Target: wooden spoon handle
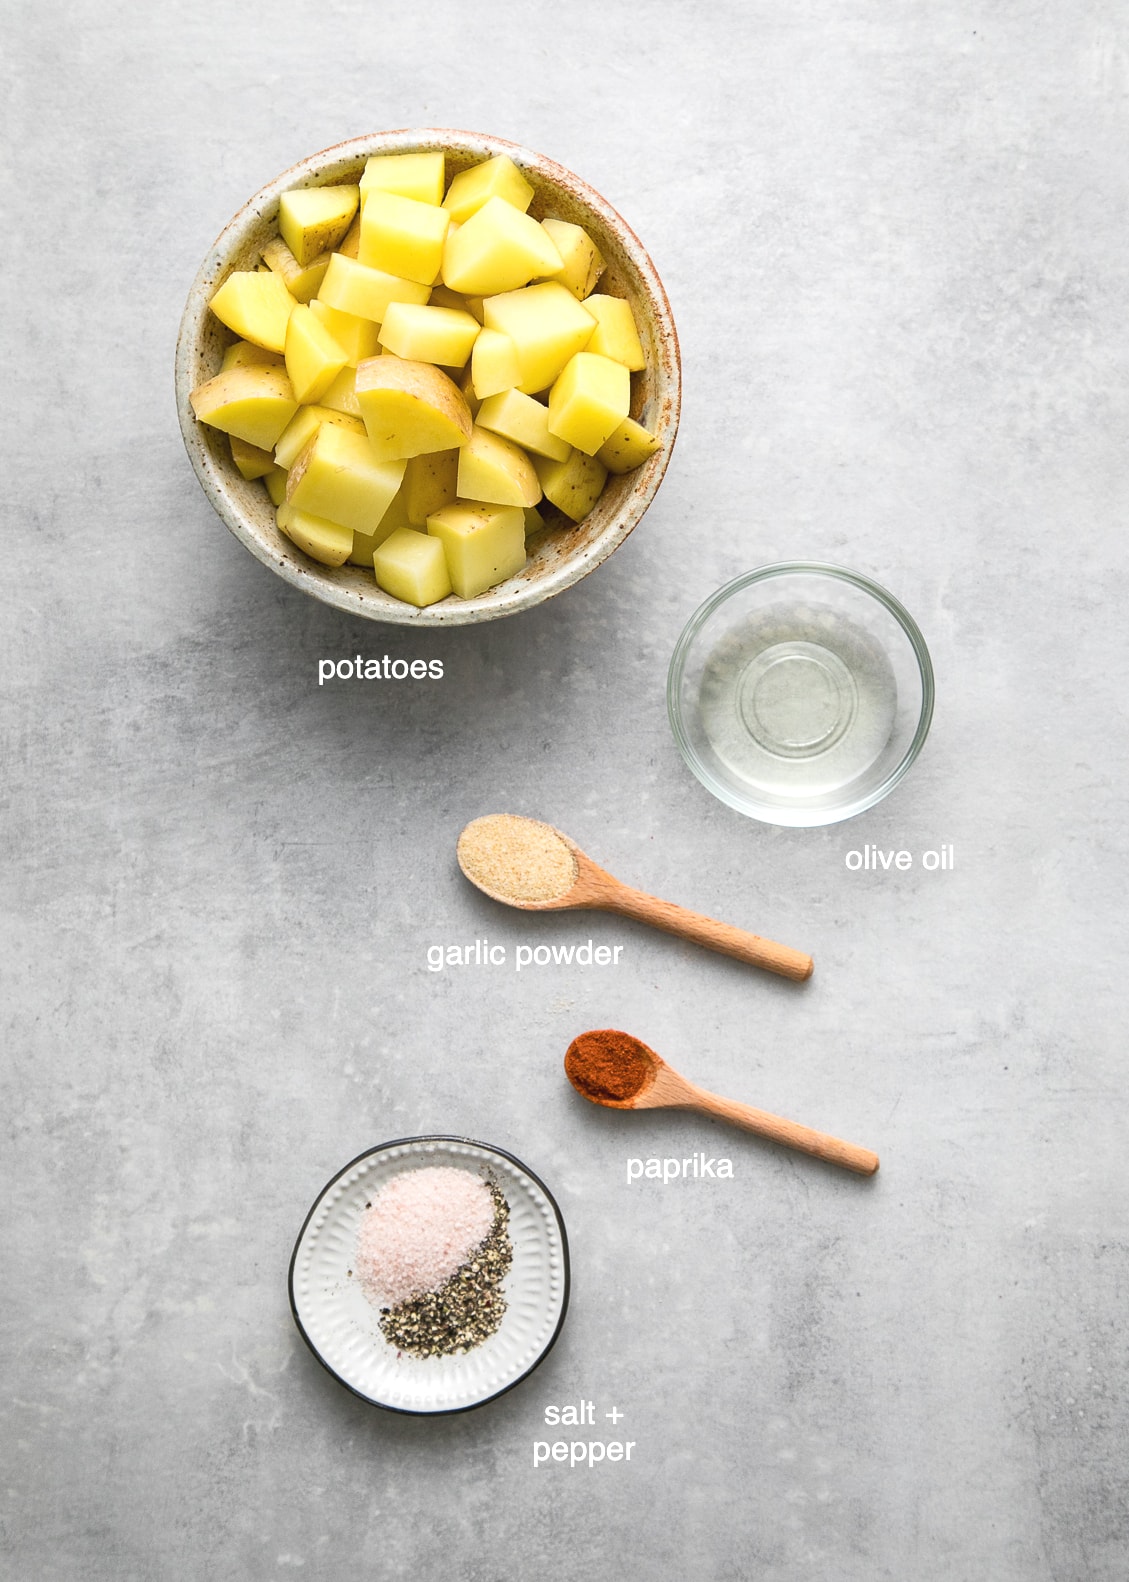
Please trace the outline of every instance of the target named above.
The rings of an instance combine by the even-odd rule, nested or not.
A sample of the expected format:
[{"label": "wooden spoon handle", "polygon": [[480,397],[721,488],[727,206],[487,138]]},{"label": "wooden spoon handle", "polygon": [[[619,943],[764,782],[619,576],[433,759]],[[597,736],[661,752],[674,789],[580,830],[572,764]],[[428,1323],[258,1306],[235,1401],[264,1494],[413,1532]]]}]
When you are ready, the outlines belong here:
[{"label": "wooden spoon handle", "polygon": [[810,956],[791,948],[654,897],[625,885],[609,886],[596,904],[602,909],[615,911],[713,950],[760,967],[795,981],[805,981],[813,972],[813,962]]},{"label": "wooden spoon handle", "polygon": [[724,1099],[695,1087],[695,1097],[698,1104],[710,1113],[752,1132],[797,1150],[863,1175],[872,1175],[879,1169],[879,1158],[874,1152],[748,1105]]}]

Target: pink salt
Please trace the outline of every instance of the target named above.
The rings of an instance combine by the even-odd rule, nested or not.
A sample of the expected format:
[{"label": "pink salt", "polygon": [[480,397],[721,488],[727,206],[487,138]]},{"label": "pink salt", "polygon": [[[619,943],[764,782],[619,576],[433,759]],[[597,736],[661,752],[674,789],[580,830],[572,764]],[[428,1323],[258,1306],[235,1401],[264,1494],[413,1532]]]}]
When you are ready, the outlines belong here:
[{"label": "pink salt", "polygon": [[359,1229],[356,1260],[358,1276],[367,1297],[376,1305],[389,1308],[442,1286],[486,1239],[494,1219],[494,1202],[486,1182],[466,1171],[450,1167],[431,1167],[400,1173],[378,1190],[362,1218]]}]

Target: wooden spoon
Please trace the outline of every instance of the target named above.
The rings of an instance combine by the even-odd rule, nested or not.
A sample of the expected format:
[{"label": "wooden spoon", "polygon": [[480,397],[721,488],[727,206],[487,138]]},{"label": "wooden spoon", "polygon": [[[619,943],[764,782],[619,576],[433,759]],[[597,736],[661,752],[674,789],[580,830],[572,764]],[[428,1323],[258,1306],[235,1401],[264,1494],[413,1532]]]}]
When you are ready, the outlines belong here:
[{"label": "wooden spoon", "polygon": [[641,1040],[611,1029],[584,1033],[574,1040],[565,1055],[565,1070],[575,1090],[592,1102],[617,1109],[681,1108],[715,1116],[771,1140],[863,1175],[872,1175],[879,1169],[879,1158],[874,1152],[750,1106],[716,1096],[686,1080]]},{"label": "wooden spoon", "polygon": [[513,815],[488,815],[465,826],[456,851],[464,876],[495,901],[526,910],[592,909],[615,912],[799,982],[807,979],[814,969],[811,956],[633,889],[604,871],[563,833],[540,821]]}]

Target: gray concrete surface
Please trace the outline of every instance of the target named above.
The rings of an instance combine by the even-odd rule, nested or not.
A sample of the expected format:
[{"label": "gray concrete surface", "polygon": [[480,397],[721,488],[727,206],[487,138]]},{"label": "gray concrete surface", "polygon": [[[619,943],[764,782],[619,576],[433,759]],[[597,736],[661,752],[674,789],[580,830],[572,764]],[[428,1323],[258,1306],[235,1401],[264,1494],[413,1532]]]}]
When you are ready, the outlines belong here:
[{"label": "gray concrete surface", "polygon": [[[1127,416],[1129,27],[1112,2],[769,0],[698,7],[294,4],[154,8],[50,3],[6,9],[5,100],[4,883],[3,1575],[24,1582],[222,1578],[715,1579],[719,1582],[1121,1582],[1128,1575],[1124,985]],[[200,255],[244,197],[305,153],[365,130],[416,124],[488,129],[554,155],[604,192],[645,240],[668,287],[683,341],[686,395],[680,441],[658,503],[612,563],[541,612],[428,640],[352,623],[283,587],[227,534],[196,486],[175,427],[171,362],[178,314]],[[573,1240],[574,1300],[560,1343],[539,1374],[494,1406],[451,1421],[398,1420],[358,1404],[317,1367],[291,1326],[284,1279],[293,1239],[323,1181],[370,1143],[430,1129],[470,1134],[515,1150],[557,1193]],[[680,765],[664,715],[665,666],[681,625],[705,594],[747,566],[786,556],[830,557],[878,577],[908,603],[932,646],[939,686],[935,730],[915,771],[883,806],[845,826],[794,833],[751,824],[712,801]],[[639,885],[814,951],[818,976],[802,990],[608,918],[523,921],[470,892],[452,862],[462,822],[499,807],[543,815]],[[624,1025],[705,1084],[876,1147],[884,1169],[867,1184],[689,1118],[599,1114],[570,1093],[559,1064],[569,1037],[589,1025]],[[427,972],[426,946],[485,936],[509,944],[593,937],[627,947],[617,971]],[[546,1405],[584,1398],[625,1413],[615,1432],[636,1442],[631,1467],[533,1469]],[[317,660],[355,654],[443,658],[439,686],[316,685]],[[736,1160],[735,1181],[626,1186],[626,1158],[700,1151]],[[956,851],[954,873],[850,874],[844,854],[862,844]]]}]

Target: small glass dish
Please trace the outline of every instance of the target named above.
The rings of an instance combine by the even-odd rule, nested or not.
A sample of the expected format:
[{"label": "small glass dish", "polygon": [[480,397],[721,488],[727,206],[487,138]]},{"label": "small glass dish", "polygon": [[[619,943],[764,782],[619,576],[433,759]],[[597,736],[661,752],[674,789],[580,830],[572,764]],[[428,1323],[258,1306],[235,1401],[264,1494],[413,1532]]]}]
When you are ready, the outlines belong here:
[{"label": "small glass dish", "polygon": [[894,596],[863,575],[830,564],[789,562],[760,567],[722,587],[699,607],[681,634],[670,663],[667,693],[669,715],[677,746],[690,769],[716,798],[749,817],[780,826],[813,827],[837,822],[858,814],[883,799],[910,769],[927,736],[933,711],[934,683],[930,656],[917,624]]}]

